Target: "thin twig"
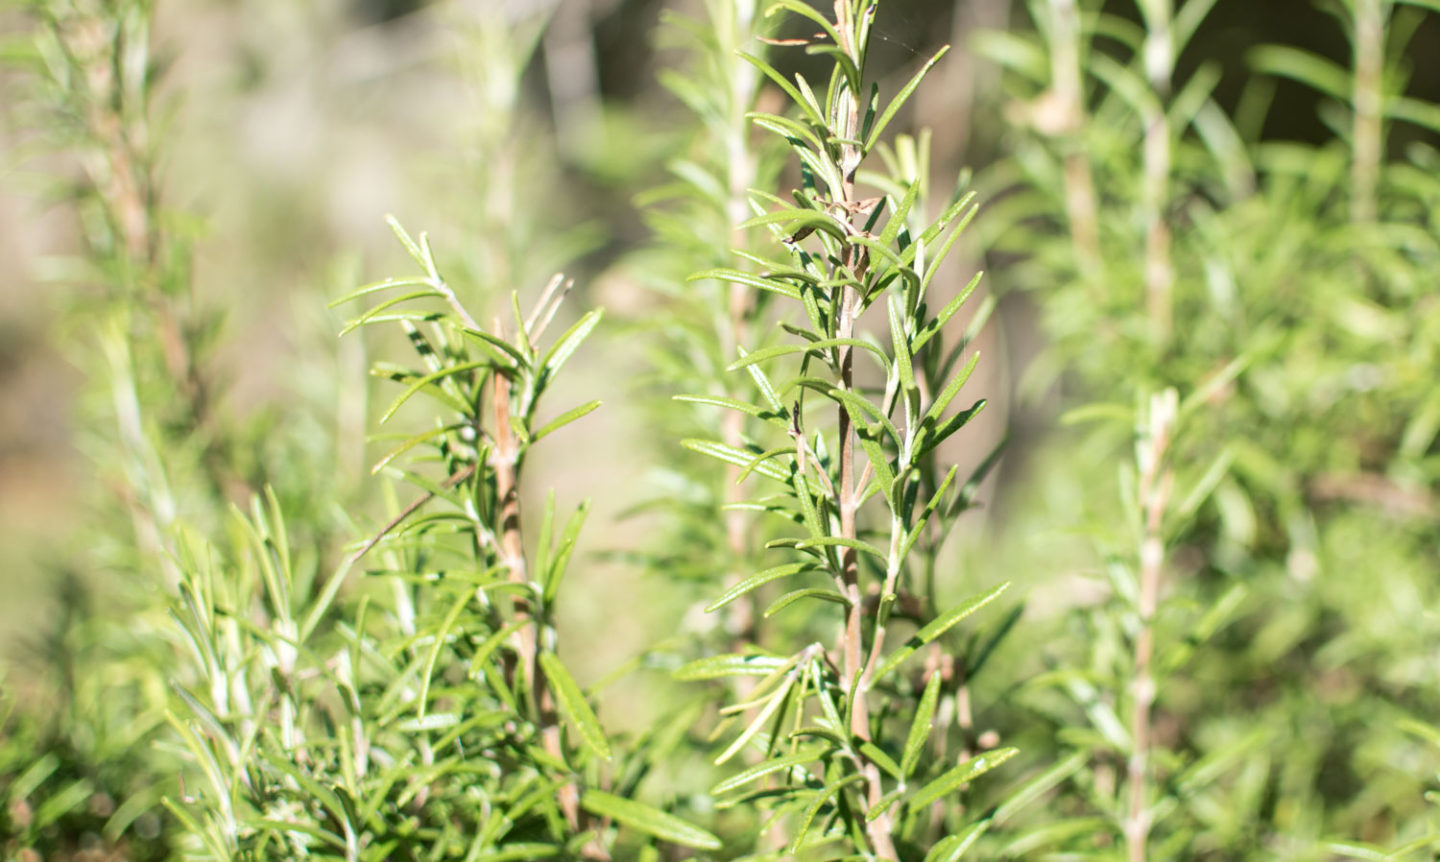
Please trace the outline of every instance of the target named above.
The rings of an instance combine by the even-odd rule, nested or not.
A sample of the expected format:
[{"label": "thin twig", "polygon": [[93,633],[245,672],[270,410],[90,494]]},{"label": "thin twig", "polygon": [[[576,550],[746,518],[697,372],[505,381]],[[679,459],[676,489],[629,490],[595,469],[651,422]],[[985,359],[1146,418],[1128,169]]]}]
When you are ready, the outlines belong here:
[{"label": "thin twig", "polygon": [[[436,496],[436,492],[430,491],[419,496],[388,522],[369,540],[348,558],[345,568],[347,569],[355,564],[377,545],[392,531],[417,510]],[[454,487],[469,478],[476,471],[476,465],[472,464],[454,473],[441,483],[441,488],[446,489]]]}]

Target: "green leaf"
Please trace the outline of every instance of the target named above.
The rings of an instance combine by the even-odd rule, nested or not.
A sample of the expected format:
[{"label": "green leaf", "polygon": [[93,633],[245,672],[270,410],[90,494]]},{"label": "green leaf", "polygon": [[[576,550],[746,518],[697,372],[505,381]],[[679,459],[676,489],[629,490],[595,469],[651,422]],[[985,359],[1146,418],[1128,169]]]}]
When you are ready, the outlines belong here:
[{"label": "green leaf", "polygon": [[814,598],[848,606],[849,602],[843,595],[830,589],[822,588],[806,588],[793,591],[782,596],[765,609],[762,616],[767,619],[794,603],[805,598]]},{"label": "green leaf", "polygon": [[835,218],[826,213],[804,208],[791,207],[753,217],[735,226],[738,231],[766,225],[782,225],[802,229],[807,228],[826,232],[842,242],[845,238],[845,230]]},{"label": "green leaf", "polygon": [[418,445],[436,437],[451,433],[468,426],[469,422],[458,422],[440,426],[410,437],[400,445],[383,456],[370,470],[372,476],[377,474],[398,457]]},{"label": "green leaf", "polygon": [[800,541],[794,546],[798,549],[804,549],[820,547],[837,547],[850,548],[867,553],[882,561],[887,561],[887,556],[885,552],[874,546],[860,540],[840,537],[820,537]]},{"label": "green leaf", "polygon": [[738,788],[750,782],[782,770],[789,770],[816,760],[828,749],[824,746],[806,748],[792,754],[764,761],[748,768],[726,780],[721,782],[711,789],[711,794],[717,796]]},{"label": "green leaf", "polygon": [[1003,825],[1017,812],[1086,766],[1090,759],[1090,752],[1082,750],[1075,753],[1026,782],[1014,791],[995,809],[992,819],[996,825]]},{"label": "green leaf", "polygon": [[875,673],[874,680],[880,680],[911,656],[915,651],[939,637],[962,620],[997,598],[1009,588],[1011,582],[1006,582],[985,594],[976,596],[944,613],[923,627],[900,648],[893,653]]},{"label": "green leaf", "polygon": [[531,443],[535,442],[592,412],[603,404],[600,400],[595,400],[576,407],[562,414],[533,433],[531,437]]},{"label": "green leaf", "polygon": [[474,595],[470,589],[461,589],[441,623],[440,627],[430,635],[433,639],[421,677],[421,689],[417,708],[418,718],[423,721],[427,714],[430,688],[440,654],[461,613]]},{"label": "green leaf", "polygon": [[892,213],[878,240],[879,244],[884,247],[888,247],[894,244],[918,198],[921,183],[917,180],[907,186],[905,195]]},{"label": "green leaf", "polygon": [[755,453],[734,448],[719,442],[691,439],[681,441],[681,445],[698,453],[710,456],[743,468],[749,468],[767,477],[788,483],[789,472],[766,459],[755,463]]},{"label": "green leaf", "polygon": [[936,843],[924,857],[924,862],[955,862],[963,857],[964,853],[987,831],[990,825],[991,820],[982,820],[967,827],[955,834],[947,836]]},{"label": "green leaf", "polygon": [[769,410],[735,399],[723,397],[710,396],[675,395],[672,400],[720,407],[735,410],[758,419],[761,419],[782,428],[788,428],[789,424],[784,413]]},{"label": "green leaf", "polygon": [[863,149],[868,152],[875,146],[884,130],[930,70],[949,50],[949,46],[944,46],[934,55],[924,65],[897,94],[869,131]]},{"label": "green leaf", "polygon": [[800,298],[800,288],[778,278],[768,278],[738,270],[723,268],[717,268],[691,274],[686,281],[696,281],[708,279],[741,284],[776,293],[796,299]]},{"label": "green leaf", "polygon": [[754,351],[727,366],[727,371],[735,371],[748,366],[781,356],[796,353],[820,353],[835,347],[846,346],[863,348],[876,356],[887,373],[889,369],[889,359],[883,350],[874,344],[859,339],[849,338],[833,338],[801,344],[778,345]]},{"label": "green leaf", "polygon": [[976,273],[963,289],[945,305],[937,315],[917,332],[913,341],[913,349],[916,353],[932,338],[937,334],[950,318],[954,316],[973,293],[983,277],[983,271]]},{"label": "green leaf", "polygon": [[914,518],[913,525],[902,541],[899,555],[901,559],[906,558],[915,543],[924,533],[928,521],[943,500],[944,496],[952,483],[958,471],[958,465],[952,465],[946,476],[918,516]]},{"label": "green leaf", "polygon": [[863,780],[863,776],[859,774],[851,774],[828,784],[814,795],[801,816],[799,826],[796,830],[795,836],[787,851],[792,855],[796,854],[802,846],[819,811],[830,798],[834,796],[846,786]]},{"label": "green leaf", "polygon": [[613,757],[607,739],[583,693],[569,673],[553,653],[541,652],[539,662],[552,688],[561,710],[576,727],[583,741],[596,755],[607,761]]},{"label": "green leaf", "polygon": [[905,777],[901,768],[889,755],[872,742],[867,741],[860,744],[859,749],[864,756],[882,769],[893,778],[898,781],[903,781]]},{"label": "green leaf", "polygon": [[793,660],[774,656],[755,654],[725,654],[698,659],[687,664],[674,671],[672,675],[676,680],[687,681],[704,680],[740,676],[768,676],[776,671],[787,667]]},{"label": "green leaf", "polygon": [[559,338],[547,353],[541,364],[547,378],[553,378],[560,369],[600,321],[603,315],[603,309],[594,309],[586,314]]},{"label": "green leaf", "polygon": [[989,771],[1004,763],[1018,753],[1017,748],[1003,748],[977,756],[951,769],[919,790],[908,802],[913,809],[921,809],[937,801]]},{"label": "green leaf", "polygon": [[[864,429],[872,423],[877,423],[890,437],[897,446],[902,443],[903,437],[891,420],[874,404],[853,392],[849,392],[829,384],[825,384],[822,393],[847,409],[854,424],[859,428]],[[877,464],[875,468],[880,469],[881,464]]]},{"label": "green leaf", "polygon": [[542,598],[547,605],[554,601],[577,542],[579,534],[588,515],[590,500],[584,500],[577,509],[575,514],[568,523],[561,537],[553,559],[541,573],[543,579],[542,588]]},{"label": "green leaf", "polygon": [[942,681],[940,672],[930,673],[907,738],[901,764],[901,779],[908,778],[912,773],[927,745],[933,726],[934,715],[936,710]]},{"label": "green leaf", "polygon": [[394,234],[414,260],[423,268],[429,271],[432,263],[422,252],[420,248],[394,216],[387,214],[385,219]]},{"label": "green leaf", "polygon": [[808,100],[775,68],[762,59],[743,51],[738,51],[738,56],[756,67],[787,94],[793,102],[801,107],[805,112],[807,117],[813,124],[823,127],[825,122],[823,115],[812,98]]},{"label": "green leaf", "polygon": [[907,392],[915,392],[917,387],[912,366],[910,343],[904,331],[904,314],[898,297],[892,293],[887,302],[895,364],[899,374],[900,383]]},{"label": "green leaf", "polygon": [[484,346],[496,350],[512,359],[520,367],[529,368],[529,360],[523,351],[503,339],[484,331],[467,328],[461,328],[461,332],[463,336],[479,342]]},{"label": "green leaf", "polygon": [[[754,381],[767,402],[776,413],[784,417],[788,421],[790,417],[779,397],[773,385],[762,369],[757,365],[751,364],[746,369]],[[747,355],[742,347],[737,349],[742,358]]]},{"label": "green leaf", "polygon": [[1285,45],[1264,45],[1253,49],[1250,55],[1250,64],[1258,72],[1289,78],[1311,87],[1348,104],[1351,97],[1351,80],[1349,72],[1334,62],[1307,51]]},{"label": "green leaf", "polygon": [[[389,278],[367,284],[327,304],[327,308],[334,308],[375,292],[402,287],[429,287],[430,283],[427,278],[413,277],[411,278]],[[441,294],[432,289],[429,295],[440,296]]]},{"label": "green leaf", "polygon": [[589,789],[582,795],[581,806],[596,816],[612,819],[626,826],[675,844],[702,850],[720,850],[723,845],[718,837],[673,815],[635,800],[616,796],[599,790]]},{"label": "green leaf", "polygon": [[978,363],[979,355],[977,350],[971,357],[962,370],[950,381],[942,392],[934,401],[923,417],[921,422],[937,423],[946,410],[968,380]]},{"label": "green leaf", "polygon": [[340,331],[340,335],[346,335],[358,328],[370,323],[386,319],[381,315],[394,306],[419,299],[442,295],[431,289],[407,293],[397,297],[393,297],[377,304],[346,324]]},{"label": "green leaf", "polygon": [[758,125],[782,136],[800,140],[812,146],[816,151],[823,152],[824,146],[821,140],[808,128],[800,123],[785,117],[763,112],[752,112],[746,114],[746,118]]},{"label": "green leaf", "polygon": [[765,706],[747,728],[732,742],[730,746],[715,759],[714,763],[719,766],[730,759],[747,745],[769,721],[787,700],[796,680],[793,671],[786,675],[779,688],[769,696]]},{"label": "green leaf", "polygon": [[1333,841],[1321,843],[1320,847],[1324,850],[1350,859],[1371,860],[1375,862],[1387,862],[1396,858],[1392,854],[1383,848],[1376,845],[1350,841]]},{"label": "green leaf", "polygon": [[739,582],[727,590],[717,599],[704,609],[707,613],[716,611],[760,586],[774,580],[808,571],[813,571],[817,568],[809,563],[796,563],[774,567],[757,573]]},{"label": "green leaf", "polygon": [[444,367],[415,381],[401,395],[396,398],[382,415],[379,421],[383,423],[387,421],[412,397],[417,393],[428,388],[432,395],[463,414],[468,412],[468,407],[452,395],[439,387],[433,385],[451,376],[491,366],[491,361],[487,359]]}]

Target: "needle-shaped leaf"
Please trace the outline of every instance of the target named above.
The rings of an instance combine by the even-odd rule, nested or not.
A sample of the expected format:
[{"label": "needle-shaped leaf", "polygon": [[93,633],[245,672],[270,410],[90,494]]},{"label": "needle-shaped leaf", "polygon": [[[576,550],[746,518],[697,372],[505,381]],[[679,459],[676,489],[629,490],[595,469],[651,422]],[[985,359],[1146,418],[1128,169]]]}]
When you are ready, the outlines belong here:
[{"label": "needle-shaped leaf", "polygon": [[707,455],[743,468],[748,468],[770,478],[788,483],[789,472],[768,460],[756,461],[756,453],[738,449],[713,441],[688,439],[681,442],[683,446],[701,454]]},{"label": "needle-shaped leaf", "polygon": [[936,335],[949,320],[958,311],[980,283],[984,272],[977,272],[966,286],[953,297],[930,322],[926,323],[916,334],[913,340],[913,349],[917,352],[932,338]]},{"label": "needle-shaped leaf", "polygon": [[731,283],[737,283],[776,293],[796,299],[800,298],[800,288],[778,277],[766,277],[738,270],[723,268],[717,268],[694,273],[688,277],[686,281],[694,281],[710,279]]},{"label": "needle-shaped leaf", "polygon": [[509,357],[518,366],[528,368],[530,364],[527,356],[523,351],[506,341],[494,335],[483,331],[466,328],[462,328],[461,332],[466,337],[479,342],[486,348]]},{"label": "needle-shaped leaf", "polygon": [[982,820],[964,828],[959,832],[945,837],[935,844],[925,856],[923,862],[958,862],[964,855],[989,828],[991,820]]},{"label": "needle-shaped leaf", "polygon": [[894,294],[890,294],[887,303],[895,364],[901,384],[907,392],[914,392],[917,387],[912,365],[909,340],[904,331],[904,314],[899,298]]},{"label": "needle-shaped leaf", "polygon": [[750,352],[726,368],[729,372],[782,356],[797,353],[820,353],[836,347],[845,346],[862,348],[874,354],[888,373],[889,367],[889,359],[883,350],[874,344],[860,339],[848,338],[833,338],[801,344],[777,345]]},{"label": "needle-shaped leaf", "polygon": [[865,552],[882,561],[887,559],[886,553],[876,547],[861,540],[830,536],[803,540],[795,544],[796,549],[804,549],[822,547],[837,547],[850,548]]},{"label": "needle-shaped leaf", "polygon": [[713,396],[674,395],[672,400],[720,407],[735,410],[758,419],[761,419],[782,428],[788,428],[789,424],[784,413],[768,410],[737,399]]},{"label": "needle-shaped leaf", "polygon": [[750,767],[718,784],[710,791],[712,795],[720,795],[743,786],[748,783],[782,770],[790,770],[816,760],[828,749],[824,745],[805,748],[795,753],[767,760]]},{"label": "needle-shaped leaf", "polygon": [[864,149],[868,151],[874,148],[885,128],[916,89],[930,70],[949,50],[949,45],[942,47],[907,83],[897,94],[869,130],[865,142]]},{"label": "needle-shaped leaf", "polygon": [[749,219],[735,226],[740,230],[767,225],[783,225],[795,230],[808,228],[825,232],[840,240],[845,238],[845,228],[832,216],[816,210],[792,207],[762,214]]},{"label": "needle-shaped leaf", "polygon": [[671,843],[701,850],[720,850],[723,845],[720,839],[711,833],[673,815],[633,799],[618,796],[591,788],[581,796],[581,807],[599,817],[612,819],[626,826]]},{"label": "needle-shaped leaf", "polygon": [[[364,285],[327,304],[328,308],[334,308],[375,292],[393,289],[399,287],[427,287],[431,284],[427,278],[417,277],[409,278],[388,278]],[[431,290],[432,295],[441,295]]]},{"label": "needle-shaped leaf", "polygon": [[911,656],[915,651],[939,637],[962,620],[997,598],[1009,588],[1011,582],[1006,582],[986,593],[974,597],[944,613],[923,627],[884,662],[874,675],[874,679],[878,681]]},{"label": "needle-shaped leaf", "polygon": [[823,143],[811,130],[804,125],[794,120],[773,114],[761,112],[753,112],[746,115],[747,119],[762,127],[781,135],[799,139],[807,143],[817,151],[824,151]]},{"label": "needle-shaped leaf", "polygon": [[908,801],[911,809],[921,809],[950,794],[962,786],[1004,763],[1018,753],[1017,748],[1002,748],[977,756],[951,769],[923,787]]},{"label": "needle-shaped leaf", "polygon": [[546,378],[553,379],[560,369],[600,321],[603,315],[603,309],[594,309],[586,314],[568,330],[554,343],[541,363]]},{"label": "needle-shaped leaf", "polygon": [[423,721],[427,715],[430,687],[440,655],[460,615],[474,595],[469,589],[460,590],[437,630],[431,634],[432,642],[421,677],[421,689],[417,707],[418,718]]},{"label": "needle-shaped leaf", "polygon": [[690,681],[742,676],[767,676],[790,665],[794,660],[776,656],[756,654],[724,654],[695,660],[679,668],[672,674],[675,679],[683,681]]},{"label": "needle-shaped leaf", "polygon": [[917,181],[909,184],[903,197],[890,216],[889,220],[879,238],[879,244],[888,247],[893,245],[905,223],[918,198],[921,183]]},{"label": "needle-shaped leaf", "polygon": [[582,740],[589,749],[604,760],[611,760],[611,749],[599,722],[580,688],[555,654],[550,652],[541,652],[538,660],[562,711],[576,728]]},{"label": "needle-shaped leaf", "polygon": [[419,246],[393,215],[386,214],[386,222],[394,234],[414,260],[423,268],[428,271],[431,263]]},{"label": "needle-shaped leaf", "polygon": [[548,435],[592,412],[602,405],[600,400],[594,400],[565,412],[533,433],[531,443],[536,442]]},{"label": "needle-shaped leaf", "polygon": [[781,685],[768,699],[767,703],[751,723],[714,762],[717,765],[723,764],[746,746],[763,728],[788,699],[796,679],[793,671],[786,675]]},{"label": "needle-shaped leaf", "polygon": [[873,743],[867,741],[860,744],[859,749],[864,756],[898,781],[904,781],[904,775],[900,766],[885,752]]},{"label": "needle-shaped leaf", "polygon": [[400,445],[383,456],[371,469],[371,475],[379,473],[383,468],[396,458],[418,445],[439,436],[456,431],[461,427],[465,427],[465,423],[453,423],[433,428],[408,438]]},{"label": "needle-shaped leaf", "polygon": [[921,422],[936,423],[946,410],[968,380],[978,363],[979,351],[973,354],[964,367],[948,384],[927,410]]},{"label": "needle-shaped leaf", "polygon": [[812,123],[823,126],[824,122],[823,115],[812,96],[807,100],[782,74],[766,61],[741,50],[738,55],[744,60],[752,64],[785,92],[795,104],[799,105],[805,112],[807,117]]},{"label": "needle-shaped leaf", "polygon": [[490,360],[486,359],[447,366],[415,381],[401,395],[395,399],[382,415],[380,422],[386,422],[412,397],[420,391],[428,389],[431,395],[438,398],[462,414],[468,413],[469,409],[465,404],[435,384],[449,377],[482,368],[488,368],[491,364]]},{"label": "needle-shaped leaf", "polygon": [[432,289],[417,291],[390,298],[377,304],[346,324],[340,331],[340,335],[346,335],[358,328],[379,319],[385,319],[382,314],[394,306],[419,299],[442,295]]},{"label": "needle-shaped leaf", "polygon": [[793,591],[782,596],[765,609],[762,616],[768,619],[796,602],[808,598],[813,598],[848,606],[848,600],[841,594],[832,589],[822,588],[806,588]]},{"label": "needle-shaped leaf", "polygon": [[913,521],[913,525],[903,540],[900,551],[901,558],[906,557],[914,544],[924,532],[929,519],[936,510],[943,500],[958,471],[958,465],[953,465],[922,511]]},{"label": "needle-shaped leaf", "polygon": [[809,563],[794,563],[775,567],[756,573],[736,584],[705,608],[706,612],[714,612],[762,585],[771,581],[808,571],[814,571],[816,567]]},{"label": "needle-shaped leaf", "polygon": [[907,778],[914,770],[927,746],[933,727],[933,721],[938,702],[942,678],[939,672],[931,672],[917,709],[906,742],[901,764],[902,778]]},{"label": "needle-shaped leaf", "polygon": [[810,829],[821,808],[846,786],[863,780],[864,776],[858,772],[835,780],[816,792],[802,814],[793,840],[788,849],[790,856],[796,854],[804,843],[809,834]]},{"label": "needle-shaped leaf", "polygon": [[541,573],[543,580],[543,599],[548,604],[553,602],[558,592],[559,585],[566,571],[590,507],[590,502],[586,499],[578,508],[575,514],[568,523],[561,537],[553,559]]}]

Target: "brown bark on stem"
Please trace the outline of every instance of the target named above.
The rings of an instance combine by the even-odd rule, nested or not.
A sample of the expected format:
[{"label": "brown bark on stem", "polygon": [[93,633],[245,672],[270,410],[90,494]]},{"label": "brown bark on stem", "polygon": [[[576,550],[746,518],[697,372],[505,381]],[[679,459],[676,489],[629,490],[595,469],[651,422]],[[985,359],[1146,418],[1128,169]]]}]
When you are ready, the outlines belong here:
[{"label": "brown bark on stem", "polygon": [[[496,372],[492,379],[492,400],[495,429],[493,434],[495,445],[490,458],[490,466],[495,475],[499,513],[499,547],[509,580],[517,584],[529,584],[528,564],[524,553],[517,465],[519,448],[513,428],[510,403],[511,381],[504,373]],[[528,693],[539,729],[543,748],[551,756],[564,762],[561,728],[554,698],[538,662],[541,628],[546,622],[525,597],[514,599],[513,620],[521,624],[512,637],[512,643],[519,657],[522,686]],[[578,786],[572,781],[560,786],[557,795],[561,810],[570,828],[578,833],[582,826]],[[596,839],[584,848],[587,858],[607,859],[608,855]]]},{"label": "brown bark on stem", "polygon": [[[865,673],[865,647],[863,637],[864,604],[859,586],[857,550],[848,547],[841,549],[841,582],[848,606],[841,650],[845,685],[854,689],[850,733],[861,741],[871,740]],[[842,539],[857,539],[856,518],[859,502],[856,477],[854,427],[846,407],[838,409],[839,461],[838,504]],[[841,339],[852,339],[864,299],[855,286],[845,285],[839,292],[836,336]],[[854,176],[863,156],[859,147],[849,144],[841,147],[842,207],[853,216],[857,211]],[[898,859],[892,836],[893,825],[888,811],[865,824],[870,849],[881,859]],[[859,53],[852,37],[856,30],[848,0],[835,0],[836,29],[841,38],[840,48],[859,64]],[[857,140],[859,125],[858,95],[847,90],[840,97],[838,108],[846,140]],[[867,787],[867,807],[873,808],[884,798],[879,768],[861,755],[858,762]],[[863,246],[848,243],[842,260],[857,282],[863,283],[869,260]],[[844,344],[836,350],[842,391],[854,391],[854,348]]]}]

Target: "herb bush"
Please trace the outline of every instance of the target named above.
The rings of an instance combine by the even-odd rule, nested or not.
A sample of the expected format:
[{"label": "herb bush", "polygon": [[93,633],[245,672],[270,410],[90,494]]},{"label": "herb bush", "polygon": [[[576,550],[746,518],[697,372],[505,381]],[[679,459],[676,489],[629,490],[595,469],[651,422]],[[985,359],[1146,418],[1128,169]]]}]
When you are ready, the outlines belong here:
[{"label": "herb bush", "polygon": [[[8,858],[469,859],[1433,858],[1440,845],[1434,790],[1440,756],[1434,664],[1437,305],[1440,107],[1412,92],[1407,75],[1440,10],[1427,0],[1345,0],[1325,7],[1348,41],[1347,63],[1281,44],[1252,45],[1241,70],[1193,53],[1198,36],[1229,0],[1030,0],[1012,31],[977,33],[961,47],[1004,70],[992,127],[1001,157],[951,178],[914,108],[945,48],[895,73],[879,65],[898,3],[717,0],[663,16],[661,85],[689,112],[654,129],[610,106],[588,114],[554,61],[575,27],[574,9],[432,14],[456,32],[475,111],[459,213],[433,213],[438,240],[389,221],[410,273],[328,290],[350,353],[375,354],[376,410],[335,361],[315,363],[276,407],[242,411],[227,397],[225,321],[199,288],[195,220],[174,208],[160,171],[170,142],[154,107],[165,67],[149,48],[157,8],[144,0],[21,3],[30,30],[6,55],[26,86],[12,118],[54,168],[47,186],[81,227],[56,339],[85,377],[75,402],[80,445],[98,476],[56,583],[61,616],[33,635],[53,686],[7,671],[0,720],[0,845]],[[599,404],[577,368],[644,366],[623,394],[643,420],[616,448],[632,487],[599,489],[653,528],[631,545],[607,538],[572,482],[544,473],[545,451],[594,443]],[[599,680],[572,669],[608,637],[572,609],[598,597],[611,624],[645,601],[692,610]],[[1310,145],[1266,136],[1277,78],[1313,88],[1329,138]],[[976,343],[998,324],[1013,336],[1030,307],[1043,342],[1012,392]],[[542,50],[563,141],[544,146],[524,98]],[[1044,429],[992,450],[972,425],[989,401]],[[610,143],[578,147],[580,133],[645,135],[668,154],[663,179]],[[369,415],[374,475],[355,485],[336,474],[360,415]],[[643,298],[603,317],[584,281],[600,266]],[[583,223],[631,194],[648,239]],[[589,586],[617,563],[644,571],[640,595]],[[613,327],[636,348],[617,360],[595,345]],[[1245,78],[1236,104],[1219,94],[1228,75]]]}]

